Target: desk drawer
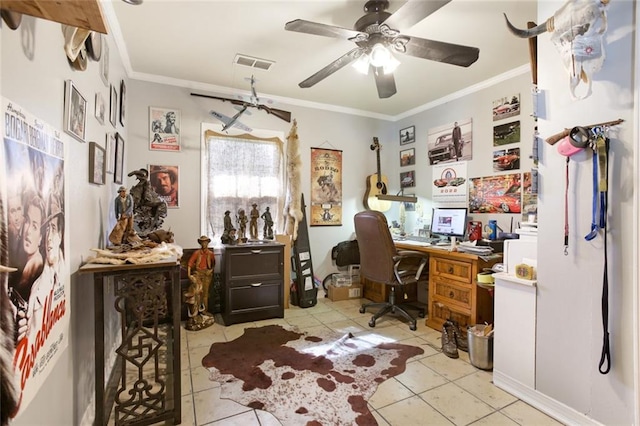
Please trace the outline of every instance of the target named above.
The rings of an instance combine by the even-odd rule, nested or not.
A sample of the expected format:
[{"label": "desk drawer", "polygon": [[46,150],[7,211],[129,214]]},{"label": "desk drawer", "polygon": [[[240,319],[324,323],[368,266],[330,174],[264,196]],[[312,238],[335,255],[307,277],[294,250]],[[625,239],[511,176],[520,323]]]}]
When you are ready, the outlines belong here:
[{"label": "desk drawer", "polygon": [[466,309],[471,309],[472,295],[471,286],[457,285],[457,283],[448,281],[443,281],[439,279],[435,279],[430,284],[433,288],[434,295],[445,300],[449,303],[458,305]]},{"label": "desk drawer", "polygon": [[470,262],[466,262],[436,257],[432,256],[430,259],[430,273],[432,277],[440,277],[458,281],[462,283],[472,283],[472,265]]},{"label": "desk drawer", "polygon": [[428,326],[437,330],[441,330],[443,322],[449,319],[457,322],[462,330],[466,330],[467,326],[471,325],[471,317],[469,313],[463,309],[458,309],[455,307],[447,305],[437,299],[430,301],[429,311],[429,318],[427,322]]}]

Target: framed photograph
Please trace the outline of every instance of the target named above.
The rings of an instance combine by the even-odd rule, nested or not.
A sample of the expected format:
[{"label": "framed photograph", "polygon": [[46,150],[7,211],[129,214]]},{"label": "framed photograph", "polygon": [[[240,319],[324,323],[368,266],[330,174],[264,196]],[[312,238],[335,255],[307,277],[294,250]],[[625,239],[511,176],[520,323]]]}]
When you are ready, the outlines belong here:
[{"label": "framed photograph", "polygon": [[461,161],[472,161],[473,145],[472,118],[466,118],[436,127],[428,129],[427,136],[427,154],[429,161],[429,165],[433,165],[441,163],[455,163]]},{"label": "framed photograph", "polygon": [[123,180],[124,154],[125,144],[124,140],[120,134],[116,132],[115,137],[115,153],[114,176],[114,182],[117,184],[122,184]]},{"label": "framed photograph", "polygon": [[400,130],[400,144],[403,145],[415,142],[415,126],[410,126]]},{"label": "framed photograph", "polygon": [[400,166],[402,167],[404,166],[415,165],[415,150],[416,149],[412,148],[411,149],[401,150],[400,153]]},{"label": "framed photograph", "polygon": [[520,142],[520,121],[516,121],[508,123],[494,126],[493,131],[493,146],[499,146],[514,143]]},{"label": "framed photograph", "polygon": [[104,100],[102,93],[98,92],[95,96],[95,111],[94,113],[96,118],[100,124],[104,124],[104,121],[106,112],[106,108]]},{"label": "framed photograph", "polygon": [[120,87],[120,104],[119,119],[120,123],[124,128],[125,124],[125,115],[126,93],[126,86],[124,80],[121,80]]},{"label": "framed photograph", "polygon": [[64,110],[64,131],[80,141],[85,143],[86,121],[87,101],[78,90],[71,80],[66,80],[65,83]]},{"label": "framed photograph", "polygon": [[158,195],[160,199],[164,200],[169,208],[176,208],[180,207],[179,202],[179,167],[174,165],[148,165],[151,185]]},{"label": "framed photograph", "polygon": [[415,187],[415,173],[412,169],[412,171],[402,172],[400,174],[400,184],[401,188]]},{"label": "framed photograph", "polygon": [[115,154],[116,140],[116,134],[112,132],[106,134],[105,143],[106,158],[105,165],[106,173],[114,173]]},{"label": "framed photograph", "polygon": [[90,142],[89,149],[89,182],[94,184],[103,185],[105,182],[105,164],[106,156],[105,149],[100,146],[95,142]]},{"label": "framed photograph", "polygon": [[180,111],[173,108],[169,108],[149,107],[149,150],[170,151],[175,152],[180,151]]},{"label": "framed photograph", "polygon": [[502,97],[493,101],[492,111],[493,115],[493,121],[495,121],[515,116],[520,114],[520,94],[516,93],[511,95]]},{"label": "framed photograph", "polygon": [[100,65],[100,75],[103,82],[105,86],[109,87],[109,51],[108,44],[106,40],[106,37],[102,37],[102,55]]},{"label": "framed photograph", "polygon": [[504,149],[493,152],[493,168],[494,172],[497,172],[509,170],[520,170],[520,148],[512,148],[510,149]]},{"label": "framed photograph", "polygon": [[116,127],[117,123],[117,92],[114,86],[112,84],[110,87],[110,115],[109,120],[111,124],[115,127]]}]

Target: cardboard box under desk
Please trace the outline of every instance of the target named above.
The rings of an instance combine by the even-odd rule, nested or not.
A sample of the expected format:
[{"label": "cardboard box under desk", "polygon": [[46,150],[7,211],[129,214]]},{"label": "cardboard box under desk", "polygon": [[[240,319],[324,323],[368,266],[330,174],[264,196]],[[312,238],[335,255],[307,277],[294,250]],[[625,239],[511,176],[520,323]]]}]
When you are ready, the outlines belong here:
[{"label": "cardboard box under desk", "polygon": [[358,299],[362,297],[362,285],[358,283],[352,283],[351,286],[343,287],[335,287],[334,285],[330,284],[327,285],[328,297],[331,301],[336,301],[352,299]]}]

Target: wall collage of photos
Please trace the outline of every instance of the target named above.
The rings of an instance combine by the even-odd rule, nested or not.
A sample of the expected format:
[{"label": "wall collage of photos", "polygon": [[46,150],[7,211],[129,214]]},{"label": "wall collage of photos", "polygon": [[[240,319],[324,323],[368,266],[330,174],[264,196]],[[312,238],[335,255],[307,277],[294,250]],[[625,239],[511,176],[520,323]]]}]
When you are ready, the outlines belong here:
[{"label": "wall collage of photos", "polygon": [[[433,166],[432,199],[437,202],[468,202],[469,213],[521,213],[524,222],[537,213],[537,195],[533,190],[531,171],[521,172],[520,167],[522,137],[520,115],[520,94],[516,93],[497,98],[492,102],[493,128],[493,146],[492,163],[493,175],[471,178],[467,176],[466,161],[472,160],[472,119],[468,118],[429,129],[427,139],[429,165]],[[410,126],[400,130],[400,184],[404,194],[410,196],[404,190],[415,186],[415,172],[409,166],[415,166],[415,149],[404,147],[416,141],[415,126]],[[415,208],[413,203],[405,203],[406,211]]]}]

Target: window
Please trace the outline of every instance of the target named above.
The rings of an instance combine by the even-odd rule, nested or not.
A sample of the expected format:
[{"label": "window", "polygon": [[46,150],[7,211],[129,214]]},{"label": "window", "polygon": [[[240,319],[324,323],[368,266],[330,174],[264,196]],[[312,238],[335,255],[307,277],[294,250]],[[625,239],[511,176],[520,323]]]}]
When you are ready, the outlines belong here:
[{"label": "window", "polygon": [[[243,209],[248,217],[254,202],[261,214],[269,207],[274,223],[274,233],[281,225],[281,217],[284,189],[284,168],[283,137],[272,137],[274,132],[254,132],[254,134],[265,134],[265,138],[245,134],[237,136],[223,134],[212,130],[205,130],[204,136],[202,184],[203,198],[203,214],[204,222],[201,226],[203,233],[210,236],[214,233],[213,241],[218,241],[223,233],[225,211],[230,210],[233,226],[239,230],[237,219],[239,210]],[[258,237],[262,238],[263,220],[258,220]],[[249,238],[249,226],[245,237]],[[266,137],[271,133],[271,137]]]}]

